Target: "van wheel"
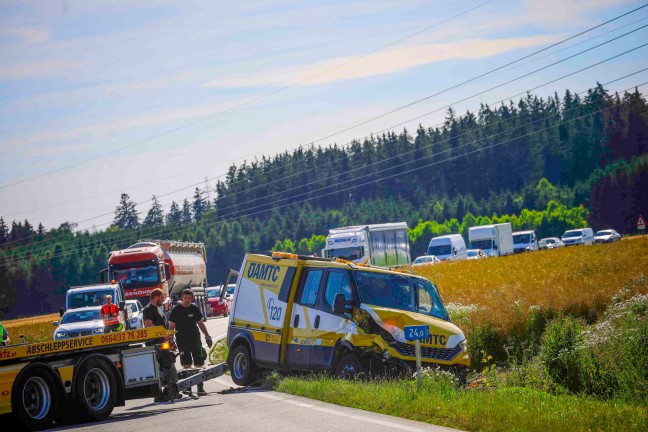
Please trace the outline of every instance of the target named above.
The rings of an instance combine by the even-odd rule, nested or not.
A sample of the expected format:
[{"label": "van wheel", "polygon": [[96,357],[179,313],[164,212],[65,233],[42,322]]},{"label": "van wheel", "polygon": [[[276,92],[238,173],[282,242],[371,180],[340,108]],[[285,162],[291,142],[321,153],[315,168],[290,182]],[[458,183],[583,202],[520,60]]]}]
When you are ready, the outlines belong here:
[{"label": "van wheel", "polygon": [[55,377],[45,368],[41,366],[26,367],[14,384],[11,397],[12,409],[14,413],[22,424],[29,430],[41,430],[51,427],[53,422],[60,414],[62,403],[64,396],[57,385]]},{"label": "van wheel", "polygon": [[260,374],[260,370],[256,364],[253,361],[248,347],[244,345],[239,345],[228,355],[228,364],[233,382],[240,386],[246,386],[258,381]]},{"label": "van wheel", "polygon": [[117,383],[113,372],[105,361],[98,359],[92,359],[83,363],[78,372],[74,385],[74,392],[77,404],[83,418],[92,421],[104,420],[109,417],[115,406],[117,398]]},{"label": "van wheel", "polygon": [[356,355],[352,354],[347,354],[340,359],[336,368],[335,376],[344,379],[354,379],[363,378],[366,374],[366,369],[360,360]]}]

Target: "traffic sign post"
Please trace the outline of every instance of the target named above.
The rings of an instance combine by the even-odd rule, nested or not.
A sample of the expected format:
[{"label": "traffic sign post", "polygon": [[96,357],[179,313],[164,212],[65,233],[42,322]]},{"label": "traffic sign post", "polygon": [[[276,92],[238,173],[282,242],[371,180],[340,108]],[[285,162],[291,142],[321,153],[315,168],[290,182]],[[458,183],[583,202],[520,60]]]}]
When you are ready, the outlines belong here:
[{"label": "traffic sign post", "polygon": [[642,216],[643,215],[639,215],[637,222],[637,229],[640,231],[644,231],[646,228],[645,221]]},{"label": "traffic sign post", "polygon": [[415,340],[416,367],[417,371],[417,384],[419,390],[422,382],[421,369],[421,351],[420,340],[428,338],[430,335],[429,330],[429,326],[425,325],[414,325],[410,326],[404,326],[405,336],[406,340],[410,341]]}]

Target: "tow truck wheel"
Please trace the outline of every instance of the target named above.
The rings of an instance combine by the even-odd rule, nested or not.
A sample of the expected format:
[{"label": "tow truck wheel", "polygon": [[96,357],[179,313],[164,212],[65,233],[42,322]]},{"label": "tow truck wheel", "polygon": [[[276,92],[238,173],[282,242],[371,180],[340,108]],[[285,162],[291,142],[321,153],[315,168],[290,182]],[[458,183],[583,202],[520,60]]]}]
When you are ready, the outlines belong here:
[{"label": "tow truck wheel", "polygon": [[337,365],[335,375],[340,378],[345,379],[354,379],[363,377],[365,374],[365,369],[361,362],[356,355],[352,354],[347,354],[342,357]]},{"label": "tow truck wheel", "polygon": [[228,357],[228,364],[233,382],[238,385],[242,386],[246,386],[251,384],[258,380],[259,373],[259,369],[253,361],[250,354],[248,347],[244,345],[239,345],[232,351]]},{"label": "tow truck wheel", "polygon": [[80,407],[83,417],[89,420],[103,420],[109,417],[115,407],[117,396],[117,385],[114,373],[106,362],[100,359],[91,359],[82,364],[75,379],[74,388],[76,401]]},{"label": "tow truck wheel", "polygon": [[15,381],[12,393],[12,410],[22,423],[29,430],[41,430],[51,427],[54,420],[59,416],[63,396],[61,386],[57,385],[56,379],[50,371],[44,367],[40,366],[29,366],[22,371],[19,378]]}]

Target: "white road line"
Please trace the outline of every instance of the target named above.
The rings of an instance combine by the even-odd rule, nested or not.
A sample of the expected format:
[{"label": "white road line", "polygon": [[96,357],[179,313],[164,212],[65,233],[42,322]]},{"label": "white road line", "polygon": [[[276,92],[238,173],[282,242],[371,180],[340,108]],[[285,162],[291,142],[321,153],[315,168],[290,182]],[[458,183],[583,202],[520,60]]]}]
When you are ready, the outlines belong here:
[{"label": "white road line", "polygon": [[[350,414],[346,412],[330,408],[304,403],[272,394],[263,392],[247,392],[250,394],[298,406],[311,409],[329,414],[383,426],[396,430],[401,430],[411,432],[425,432],[425,430],[415,427],[401,424],[384,420],[377,419],[355,414]],[[232,387],[232,384],[220,378],[218,378],[212,381],[214,381],[227,387]]]}]

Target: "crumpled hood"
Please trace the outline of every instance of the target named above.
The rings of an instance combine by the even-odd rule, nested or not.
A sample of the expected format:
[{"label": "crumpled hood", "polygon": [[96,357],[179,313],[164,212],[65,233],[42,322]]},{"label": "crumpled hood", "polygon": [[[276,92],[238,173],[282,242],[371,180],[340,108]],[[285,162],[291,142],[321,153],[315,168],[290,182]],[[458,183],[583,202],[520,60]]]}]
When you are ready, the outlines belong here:
[{"label": "crumpled hood", "polygon": [[455,325],[450,322],[439,319],[431,316],[409,311],[388,308],[377,306],[362,304],[361,309],[369,313],[376,323],[387,331],[399,342],[405,343],[409,342],[405,339],[404,327],[411,325],[428,325],[430,332],[430,338],[421,342],[422,344],[436,347],[453,348],[465,339],[463,332]]}]

